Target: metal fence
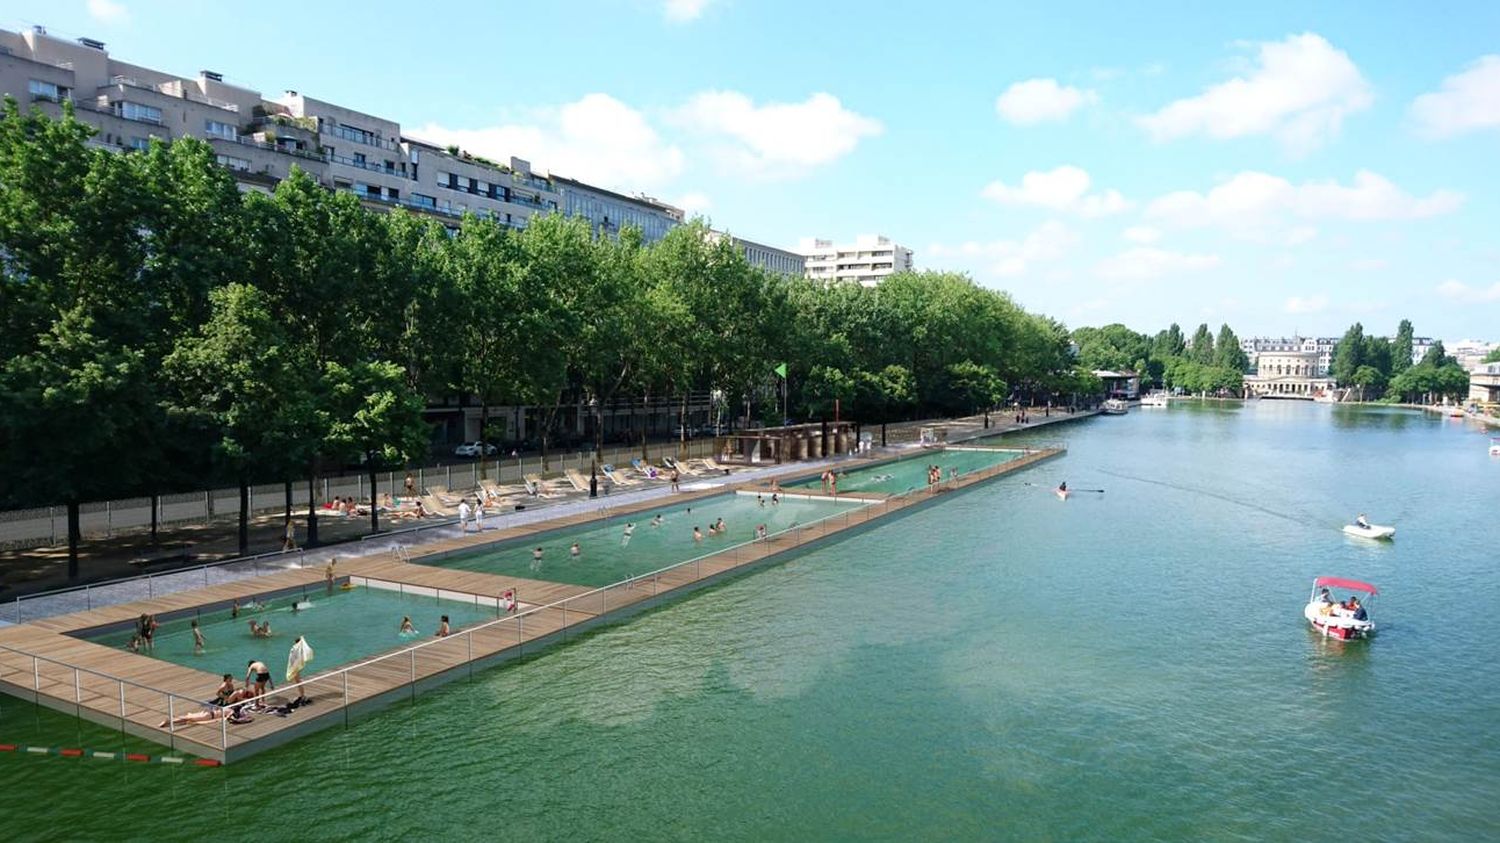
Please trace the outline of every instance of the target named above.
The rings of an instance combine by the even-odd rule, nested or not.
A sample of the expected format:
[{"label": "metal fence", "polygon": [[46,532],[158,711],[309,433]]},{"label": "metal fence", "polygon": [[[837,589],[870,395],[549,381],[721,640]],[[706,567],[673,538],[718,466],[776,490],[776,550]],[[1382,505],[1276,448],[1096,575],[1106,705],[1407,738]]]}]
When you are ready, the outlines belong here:
[{"label": "metal fence", "polygon": [[[437,486],[456,491],[477,488],[482,477],[504,484],[521,484],[526,474],[549,474],[575,469],[587,475],[592,464],[590,451],[551,454],[546,462],[534,454],[517,458],[495,457],[443,466],[376,472],[377,491],[401,494],[406,474],[410,473],[419,489]],[[236,519],[241,505],[237,487],[161,495],[156,500],[158,528]],[[63,505],[0,512],[0,549],[22,549],[65,544],[67,535],[67,509]],[[80,532],[84,539],[106,538],[149,528],[152,522],[152,499],[141,497],[80,504]],[[357,502],[370,499],[368,472],[347,472],[319,477],[314,497],[320,503],[336,498],[353,497]],[[657,460],[665,456],[699,458],[713,454],[714,439],[689,439],[681,451],[678,442],[651,442],[644,448],[648,459]],[[249,500],[250,515],[281,513],[286,509],[286,485],[282,483],[251,486]],[[604,448],[598,464],[626,465],[643,454],[641,447]],[[293,511],[305,509],[308,499],[308,481],[293,481],[291,499]]]}]

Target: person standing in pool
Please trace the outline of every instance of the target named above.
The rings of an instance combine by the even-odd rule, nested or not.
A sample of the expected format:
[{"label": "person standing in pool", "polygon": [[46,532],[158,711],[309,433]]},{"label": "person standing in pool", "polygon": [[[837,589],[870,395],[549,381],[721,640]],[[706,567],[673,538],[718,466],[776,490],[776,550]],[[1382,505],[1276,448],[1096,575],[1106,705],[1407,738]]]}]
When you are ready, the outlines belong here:
[{"label": "person standing in pool", "polygon": [[662,517],[659,513],[654,515],[650,523],[653,528],[660,527],[662,523]]},{"label": "person standing in pool", "polygon": [[440,625],[435,637],[447,637],[450,633],[449,615],[442,615],[440,618]]},{"label": "person standing in pool", "polygon": [[532,564],[534,568],[541,564],[543,557],[543,548],[539,546],[532,551]]},{"label": "person standing in pool", "polygon": [[325,577],[327,595],[332,596],[334,590],[336,557],[331,559],[326,566],[324,573]]},{"label": "person standing in pool", "polygon": [[401,635],[414,635],[418,633],[408,616],[403,616],[398,633]]},{"label": "person standing in pool", "polygon": [[205,647],[205,642],[203,634],[199,626],[199,621],[195,617],[191,622],[191,629],[194,641],[194,650],[195,654],[200,655],[204,653]]},{"label": "person standing in pool", "polygon": [[570,556],[577,559],[581,554],[580,544],[576,541],[572,543],[570,550]]},{"label": "person standing in pool", "polygon": [[632,536],[635,528],[635,525],[632,523],[627,523],[624,528],[623,533],[623,537],[628,538]]},{"label": "person standing in pool", "polygon": [[701,542],[704,538],[703,534],[698,526],[694,526],[693,531],[693,538],[695,542]]}]

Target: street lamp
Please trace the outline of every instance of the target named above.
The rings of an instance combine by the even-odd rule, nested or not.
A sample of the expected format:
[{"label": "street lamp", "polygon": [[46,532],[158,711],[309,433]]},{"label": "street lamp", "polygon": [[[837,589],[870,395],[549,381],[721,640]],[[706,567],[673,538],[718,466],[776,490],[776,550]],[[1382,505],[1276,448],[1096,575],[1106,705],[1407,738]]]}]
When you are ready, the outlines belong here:
[{"label": "street lamp", "polygon": [[598,497],[598,478],[597,474],[599,451],[599,440],[603,437],[599,425],[600,420],[597,411],[597,398],[590,397],[589,404],[595,423],[595,441],[594,446],[591,450],[591,469],[589,487],[589,497],[593,499]]}]

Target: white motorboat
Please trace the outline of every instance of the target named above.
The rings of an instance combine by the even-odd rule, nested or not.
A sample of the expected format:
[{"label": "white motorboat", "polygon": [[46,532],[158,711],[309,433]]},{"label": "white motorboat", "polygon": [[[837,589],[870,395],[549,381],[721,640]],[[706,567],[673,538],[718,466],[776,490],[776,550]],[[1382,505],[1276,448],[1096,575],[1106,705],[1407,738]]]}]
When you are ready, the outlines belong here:
[{"label": "white motorboat", "polygon": [[1119,399],[1108,399],[1103,404],[1101,410],[1101,414],[1106,415],[1125,415],[1128,411],[1128,403]]},{"label": "white motorboat", "polygon": [[1070,492],[1062,489],[1054,490],[1059,500],[1067,500],[1069,496]]},{"label": "white motorboat", "polygon": [[1159,391],[1149,393],[1141,399],[1140,403],[1143,408],[1148,407],[1169,407],[1169,398],[1168,393]]},{"label": "white motorboat", "polygon": [[1356,523],[1343,526],[1343,532],[1349,535],[1369,539],[1392,539],[1397,529],[1393,526],[1377,525],[1373,524],[1362,525]]},{"label": "white motorboat", "polygon": [[[1375,632],[1375,623],[1369,619],[1368,610],[1378,592],[1377,588],[1369,583],[1337,577],[1317,577],[1314,582],[1312,592],[1304,610],[1304,616],[1315,630],[1326,636],[1345,640],[1368,637]],[[1340,593],[1359,592],[1364,598],[1351,594],[1347,600],[1339,600]]]},{"label": "white motorboat", "polygon": [[1500,456],[1500,439],[1491,439],[1488,452],[1490,456]]}]

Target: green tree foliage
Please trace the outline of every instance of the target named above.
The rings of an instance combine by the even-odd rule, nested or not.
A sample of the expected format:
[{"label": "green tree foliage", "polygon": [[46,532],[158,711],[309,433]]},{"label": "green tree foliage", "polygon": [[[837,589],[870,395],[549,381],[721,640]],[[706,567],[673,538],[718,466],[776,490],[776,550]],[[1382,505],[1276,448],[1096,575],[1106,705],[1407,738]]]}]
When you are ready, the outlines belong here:
[{"label": "green tree foliage", "polygon": [[1389,374],[1395,376],[1400,374],[1412,366],[1414,329],[1412,323],[1404,318],[1399,324],[1397,333],[1391,348],[1391,363]]},{"label": "green tree foliage", "polygon": [[1218,333],[1215,348],[1213,365],[1220,368],[1237,371],[1242,374],[1248,370],[1249,366],[1248,357],[1240,347],[1238,337],[1227,323],[1222,325]]},{"label": "green tree foliage", "polygon": [[1362,325],[1356,321],[1345,333],[1334,348],[1330,374],[1338,384],[1346,386],[1353,384],[1354,373],[1365,363],[1366,345]]},{"label": "green tree foliage", "polygon": [[1490,363],[1500,362],[1500,348],[1496,348],[1492,350],[1483,358],[1482,362],[1487,364]]},{"label": "green tree foliage", "polygon": [[1213,366],[1215,359],[1215,352],[1213,335],[1205,322],[1199,326],[1194,333],[1190,346],[1189,351],[1192,360],[1202,366]]}]

